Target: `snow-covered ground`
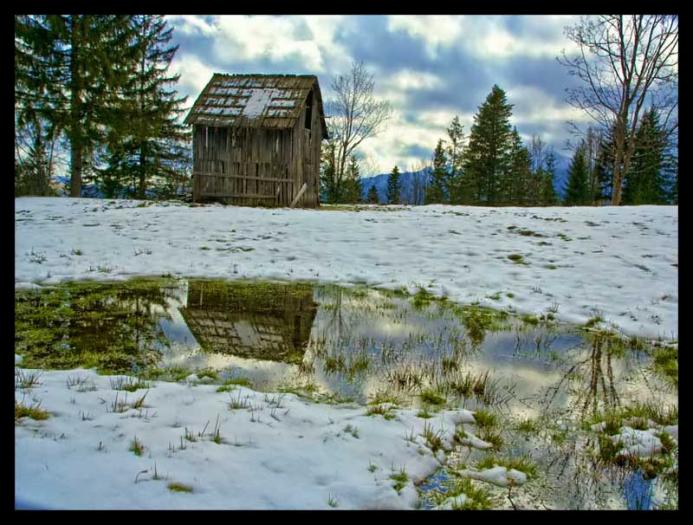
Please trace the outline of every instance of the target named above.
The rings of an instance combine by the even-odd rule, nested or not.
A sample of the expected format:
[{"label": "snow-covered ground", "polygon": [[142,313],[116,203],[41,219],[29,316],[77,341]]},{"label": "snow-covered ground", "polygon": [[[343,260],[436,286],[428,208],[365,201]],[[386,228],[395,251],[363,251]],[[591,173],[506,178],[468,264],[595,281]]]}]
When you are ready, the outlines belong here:
[{"label": "snow-covered ground", "polygon": [[[430,419],[418,418],[414,409],[394,409],[395,419],[387,420],[379,415],[367,416],[365,407],[319,404],[298,398],[293,394],[263,394],[241,387],[231,392],[217,392],[214,384],[152,382],[149,389],[126,392],[113,390],[113,377],[101,376],[90,370],[41,372],[37,387],[16,390],[16,399],[28,406],[38,404],[52,415],[44,421],[23,418],[15,430],[15,495],[18,508],[110,509],[383,509],[414,508],[419,498],[413,484],[434,472],[446,456],[439,450],[436,457],[426,445],[425,429],[438,434],[449,448],[457,424],[474,422],[471,411],[461,410],[440,412]],[[176,492],[169,489],[170,483],[180,483],[190,488],[192,492]],[[407,478],[397,492],[393,478],[403,472]],[[138,456],[131,449],[135,438],[144,448]],[[146,394],[142,407],[136,402]],[[218,427],[218,441],[213,441]]]},{"label": "snow-covered ground", "polygon": [[299,279],[343,283],[360,283],[389,288],[405,286],[412,292],[420,286],[463,303],[478,301],[485,305],[537,314],[558,306],[557,318],[581,324],[597,314],[629,335],[678,339],[678,208],[670,206],[543,208],[491,208],[447,206],[380,208],[301,210],[213,206],[195,207],[177,203],[146,204],[136,201],[111,201],[58,198],[16,198],[15,284],[19,287],[77,279],[114,279],[140,275],[172,275],[238,278]]},{"label": "snow-covered ground", "polygon": [[[297,279],[408,289],[413,292],[420,286],[463,303],[477,301],[490,306],[537,314],[558,306],[557,318],[579,323],[598,315],[630,334],[673,339],[678,338],[678,209],[674,207],[587,208],[479,208],[443,206],[306,210],[268,209],[57,198],[19,198],[15,200],[15,287],[30,287],[77,279],[122,279],[137,275],[169,274],[194,277]],[[240,386],[231,393],[217,392],[214,384],[151,382],[149,389],[126,393],[113,389],[112,379],[89,370],[41,371],[38,386],[16,389],[16,399],[29,407],[38,404],[51,415],[45,420],[22,419],[15,427],[15,501],[19,508],[413,508],[418,499],[413,483],[433,473],[445,458],[440,450],[435,456],[426,445],[425,432],[438,434],[449,447],[457,423],[474,421],[471,412],[460,410],[440,412],[431,419],[417,418],[415,409],[394,409],[395,419],[366,415],[366,406],[317,404],[292,395],[264,394]],[[469,476],[499,483],[523,481],[521,474],[500,467]],[[170,491],[170,483],[181,483],[192,492]],[[392,478],[404,472],[408,480],[400,488]],[[135,438],[144,447],[139,456],[131,449]]]}]

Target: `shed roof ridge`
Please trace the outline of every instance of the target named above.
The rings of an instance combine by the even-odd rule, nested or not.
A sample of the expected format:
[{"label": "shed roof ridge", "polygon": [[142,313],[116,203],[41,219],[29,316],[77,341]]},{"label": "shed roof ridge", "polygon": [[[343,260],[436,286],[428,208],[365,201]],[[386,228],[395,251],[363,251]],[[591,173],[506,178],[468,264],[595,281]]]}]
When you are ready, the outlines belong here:
[{"label": "shed roof ridge", "polygon": [[214,76],[242,77],[284,77],[307,78],[316,78],[317,80],[317,75],[303,74],[285,74],[263,73],[227,73],[215,72]]}]

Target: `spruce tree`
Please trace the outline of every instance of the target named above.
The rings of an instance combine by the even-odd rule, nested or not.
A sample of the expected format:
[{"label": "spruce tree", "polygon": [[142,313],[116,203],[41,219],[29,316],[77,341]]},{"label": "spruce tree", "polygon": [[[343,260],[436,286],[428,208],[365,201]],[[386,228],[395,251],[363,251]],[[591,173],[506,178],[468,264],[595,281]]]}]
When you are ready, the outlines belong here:
[{"label": "spruce tree", "polygon": [[600,139],[598,153],[596,159],[595,169],[598,186],[598,195],[597,202],[611,202],[613,179],[613,161],[614,157],[613,152],[613,133],[607,133],[602,135]]},{"label": "spruce tree", "polygon": [[343,194],[340,202],[353,204],[362,201],[362,184],[359,171],[358,163],[355,156],[353,154],[350,158],[345,175]]},{"label": "spruce tree", "polygon": [[332,203],[340,202],[340,189],[336,176],[336,166],[337,162],[336,155],[336,145],[333,141],[329,141],[322,149],[321,156],[320,176],[321,198],[321,202]]},{"label": "spruce tree", "polygon": [[425,200],[426,204],[436,204],[448,202],[446,191],[446,181],[448,177],[446,168],[447,160],[442,138],[436,146],[433,157],[433,169],[431,173],[431,179],[426,191],[426,196]]},{"label": "spruce tree", "polygon": [[585,155],[588,173],[588,192],[592,201],[591,204],[595,204],[601,199],[601,185],[599,163],[600,145],[602,141],[602,137],[600,132],[591,126],[587,130],[585,137]]},{"label": "spruce tree", "polygon": [[185,126],[178,121],[183,110],[182,105],[188,97],[178,97],[172,86],[179,80],[179,75],[168,75],[169,66],[179,46],[170,45],[173,30],[161,15],[138,15],[131,18],[133,58],[129,64],[124,64],[128,80],[119,91],[120,103],[113,106],[108,116],[110,134],[105,159],[107,166],[100,174],[106,180],[117,178],[122,174],[129,174],[132,181],[131,194],[139,198],[145,198],[147,190],[154,184],[160,192],[169,193],[181,182],[180,177],[189,161],[188,133]]},{"label": "spruce tree", "polygon": [[502,173],[499,198],[499,203],[515,206],[529,206],[532,188],[532,184],[531,161],[529,152],[523,143],[516,128],[514,127],[510,137],[511,143],[509,154],[509,162],[504,173]]},{"label": "spruce tree", "polygon": [[119,65],[131,61],[132,55],[130,17],[125,15],[34,15],[16,17],[15,47],[22,78],[26,71],[33,71],[34,77],[29,81],[21,80],[14,86],[18,107],[40,104],[43,123],[52,134],[61,133],[67,138],[70,154],[70,196],[80,197],[83,175],[92,171],[94,152],[103,141],[107,126],[104,115],[116,102],[118,89],[127,78]]},{"label": "spruce tree", "polygon": [[509,120],[513,106],[507,103],[505,92],[495,84],[490,93],[475,115],[468,145],[465,152],[463,184],[464,189],[470,193],[463,199],[469,203],[493,206],[498,203],[502,192],[501,184],[503,177],[508,171],[510,160],[510,151],[512,143],[512,130]]},{"label": "spruce tree", "polygon": [[558,198],[556,194],[554,186],[555,176],[555,164],[556,166],[555,154],[551,148],[546,155],[543,171],[541,169],[541,181],[539,203],[544,206],[555,206],[558,202]]},{"label": "spruce tree", "polygon": [[569,168],[565,200],[565,205],[586,205],[591,204],[588,183],[588,169],[586,155],[586,147],[584,141],[577,147]]},{"label": "spruce tree", "polygon": [[370,188],[367,195],[367,202],[371,204],[379,204],[379,199],[377,190],[375,184],[373,184]]},{"label": "spruce tree", "polygon": [[462,171],[464,140],[464,130],[459,120],[459,116],[455,116],[447,130],[448,140],[447,159],[449,163],[445,181],[445,193],[448,197],[439,202],[449,202],[453,204],[460,204],[463,200],[463,196]]},{"label": "spruce tree", "polygon": [[401,200],[401,191],[400,174],[399,170],[397,166],[395,166],[390,174],[388,178],[387,189],[387,198],[389,204],[400,204]]},{"label": "spruce tree", "polygon": [[638,131],[635,149],[628,171],[625,176],[622,200],[622,204],[628,205],[651,204],[664,204],[667,200],[667,182],[663,173],[666,143],[664,132],[659,123],[659,117],[656,110],[652,109],[644,114]]}]

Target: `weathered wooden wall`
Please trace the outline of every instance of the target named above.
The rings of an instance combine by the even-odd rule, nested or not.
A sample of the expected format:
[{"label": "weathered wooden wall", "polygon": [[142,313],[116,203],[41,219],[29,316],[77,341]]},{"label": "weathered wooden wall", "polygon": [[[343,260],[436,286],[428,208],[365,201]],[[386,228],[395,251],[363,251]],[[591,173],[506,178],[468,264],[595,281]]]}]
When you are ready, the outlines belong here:
[{"label": "weathered wooden wall", "polygon": [[194,201],[211,200],[223,200],[232,204],[245,205],[289,206],[303,184],[307,182],[307,188],[297,205],[301,207],[318,207],[320,156],[322,134],[317,97],[313,97],[312,106],[311,130],[305,129],[305,107],[291,129],[269,129],[250,127],[232,127],[224,128],[194,125],[193,134],[193,197]]}]

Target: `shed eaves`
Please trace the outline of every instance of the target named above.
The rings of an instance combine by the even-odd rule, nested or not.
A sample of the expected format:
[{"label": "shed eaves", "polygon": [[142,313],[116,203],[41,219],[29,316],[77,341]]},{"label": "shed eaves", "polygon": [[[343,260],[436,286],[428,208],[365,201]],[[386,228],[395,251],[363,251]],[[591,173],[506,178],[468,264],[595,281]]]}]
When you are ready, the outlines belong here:
[{"label": "shed eaves", "polygon": [[229,126],[271,128],[282,129],[292,127],[300,115],[309,93],[312,88],[317,98],[323,137],[328,138],[319,86],[316,75],[269,75],[243,74],[231,75],[216,73],[198,97],[185,120],[185,124],[198,124],[225,127]]}]

